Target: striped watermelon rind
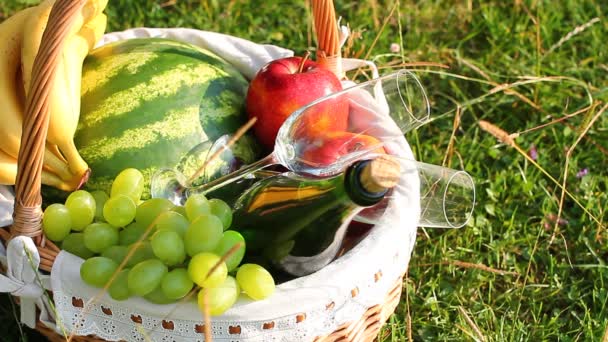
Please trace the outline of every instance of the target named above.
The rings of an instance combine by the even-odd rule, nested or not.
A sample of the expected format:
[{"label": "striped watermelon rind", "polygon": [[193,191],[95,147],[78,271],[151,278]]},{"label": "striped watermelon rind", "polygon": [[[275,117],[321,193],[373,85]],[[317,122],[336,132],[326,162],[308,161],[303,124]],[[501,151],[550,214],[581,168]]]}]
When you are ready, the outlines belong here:
[{"label": "striped watermelon rind", "polygon": [[[75,136],[75,143],[82,157],[93,170],[85,189],[109,191],[113,179],[123,169],[133,167],[141,170],[147,181],[158,168],[175,167],[190,176],[199,167],[206,145],[223,135],[233,133],[246,122],[245,101],[248,82],[232,65],[209,51],[182,42],[157,38],[146,38],[121,41],[106,45],[92,51],[85,61],[83,68],[81,117]],[[261,150],[252,136],[247,136],[233,149],[240,163],[251,163],[257,159]],[[219,174],[222,163],[217,163],[209,174]],[[150,196],[146,191],[144,198]]]}]

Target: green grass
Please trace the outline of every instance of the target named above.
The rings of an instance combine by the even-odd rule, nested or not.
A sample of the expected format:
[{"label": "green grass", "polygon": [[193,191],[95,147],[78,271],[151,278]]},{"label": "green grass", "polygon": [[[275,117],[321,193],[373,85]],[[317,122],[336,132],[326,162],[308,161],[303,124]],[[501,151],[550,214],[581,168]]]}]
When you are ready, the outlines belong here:
[{"label": "green grass", "polygon": [[[525,152],[535,145],[540,166],[562,184],[567,160],[567,153],[608,99],[608,26],[599,0],[517,1],[401,0],[397,7],[394,1],[336,1],[336,11],[359,37],[347,48],[350,56],[368,57],[384,67],[402,62],[436,62],[448,65],[450,69],[429,68],[419,72],[432,100],[435,121],[407,136],[419,160],[441,165],[450,142],[456,107],[461,107],[461,120],[453,140],[454,152],[446,162],[454,168],[464,168],[476,179],[478,202],[471,225],[459,230],[420,229],[403,290],[402,301],[381,334],[380,341],[428,340],[547,341],[601,340],[608,328],[608,253],[606,233],[608,121],[606,113],[600,116],[585,134],[568,158],[567,188],[589,213],[603,223],[599,224],[570,198],[565,197],[560,215],[565,221],[555,229],[554,218],[560,211],[561,189],[518,151],[502,143],[478,126],[479,120],[487,120],[511,133],[525,131],[589,106],[589,96],[600,104],[570,119],[521,134],[515,141]],[[310,11],[304,1],[178,1],[163,8],[162,1],[112,0],[109,5],[110,31],[134,27],[189,27],[231,34],[257,42],[281,45],[301,54],[316,47],[311,31]],[[513,83],[524,77],[565,76],[560,82],[540,81],[512,88],[517,94],[503,91],[491,92],[495,85]],[[21,335],[15,327],[11,305],[4,299],[0,314],[11,340],[34,335]],[[0,20],[31,1],[1,1]],[[399,43],[402,52],[390,54],[390,43]],[[586,167],[588,174],[580,179],[576,174]]]}]

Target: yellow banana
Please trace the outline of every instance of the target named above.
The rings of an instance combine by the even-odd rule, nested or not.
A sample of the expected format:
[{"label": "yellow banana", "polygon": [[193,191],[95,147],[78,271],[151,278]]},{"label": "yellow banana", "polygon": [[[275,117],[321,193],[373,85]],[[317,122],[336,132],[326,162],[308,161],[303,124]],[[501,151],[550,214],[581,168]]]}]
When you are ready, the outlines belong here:
[{"label": "yellow banana", "polygon": [[[0,24],[0,41],[4,42],[0,46],[0,150],[16,159],[18,155],[20,146],[23,120],[24,94],[20,73],[20,64],[22,40],[22,33],[27,17],[35,10],[31,8],[19,12]],[[46,149],[44,156],[44,164],[66,180],[72,178],[67,163],[58,158]]]},{"label": "yellow banana", "polygon": [[[82,177],[88,172],[88,166],[79,154],[74,144],[73,139],[78,122],[80,110],[80,84],[82,64],[89,50],[90,45],[86,39],[78,35],[84,28],[87,32],[95,32],[100,38],[105,29],[106,17],[101,13],[107,4],[107,0],[89,0],[77,15],[64,44],[50,96],[50,117],[47,141],[56,145],[67,162],[71,173]],[[27,94],[30,86],[32,66],[40,45],[40,41],[48,20],[51,8],[55,0],[47,0],[38,6],[36,11],[28,18],[28,29],[24,34],[24,42],[22,50],[22,60],[23,78]],[[95,38],[91,34],[87,33],[91,40]],[[86,40],[83,44],[82,39]]]},{"label": "yellow banana", "polygon": [[[0,152],[0,185],[14,185],[15,183],[17,172],[17,160],[14,158],[1,151]],[[75,189],[70,185],[62,181],[58,176],[51,172],[42,169],[41,178],[42,183],[59,189],[65,191],[71,191]]]}]

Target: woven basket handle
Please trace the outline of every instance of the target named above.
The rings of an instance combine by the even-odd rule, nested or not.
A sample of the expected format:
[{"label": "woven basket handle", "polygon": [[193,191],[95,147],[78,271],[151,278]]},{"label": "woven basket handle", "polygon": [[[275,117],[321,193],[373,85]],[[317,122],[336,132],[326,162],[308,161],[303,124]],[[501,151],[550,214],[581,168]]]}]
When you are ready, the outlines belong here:
[{"label": "woven basket handle", "polygon": [[47,25],[42,37],[38,53],[33,65],[31,85],[26,100],[21,143],[18,158],[18,170],[15,186],[15,195],[14,222],[10,229],[11,236],[17,236],[21,235],[33,237],[41,235],[41,219],[42,215],[41,206],[41,174],[50,114],[50,94],[63,45],[77,14],[88,0],[57,0],[50,13]]},{"label": "woven basket handle", "polygon": [[330,70],[340,78],[344,77],[341,62],[340,39],[340,32],[337,23],[333,0],[312,0],[313,15],[318,47],[317,62],[326,68]]}]

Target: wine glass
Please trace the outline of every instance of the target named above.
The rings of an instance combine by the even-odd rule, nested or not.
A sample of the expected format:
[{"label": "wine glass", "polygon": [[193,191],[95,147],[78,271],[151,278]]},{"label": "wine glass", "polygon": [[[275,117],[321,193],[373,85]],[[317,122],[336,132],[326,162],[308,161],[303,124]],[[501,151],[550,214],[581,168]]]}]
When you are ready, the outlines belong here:
[{"label": "wine glass", "polygon": [[[372,224],[376,224],[385,219],[391,220],[391,210],[387,210],[392,206],[396,209],[402,210],[407,208],[412,209],[412,213],[419,213],[418,225],[422,227],[439,228],[460,228],[466,225],[472,216],[476,198],[476,192],[473,178],[465,171],[452,169],[436,165],[424,163],[390,155],[371,155],[364,158],[390,158],[389,160],[396,163],[400,171],[399,182],[387,194],[382,202],[359,213],[356,221]],[[384,218],[385,214],[390,216]]]},{"label": "wine glass", "polygon": [[[176,203],[184,202],[187,197],[194,193],[207,193],[240,179],[254,171],[273,165],[280,164],[296,174],[327,176],[341,172],[351,163],[364,155],[382,148],[384,144],[393,140],[403,139],[403,134],[420,126],[427,122],[430,114],[430,105],[424,88],[417,77],[409,70],[401,70],[391,74],[357,84],[314,101],[291,114],[281,127],[276,138],[274,150],[270,154],[256,162],[200,186],[191,187],[187,184],[175,185],[180,176],[171,177],[172,170],[162,170],[152,176],[152,196],[169,198]],[[338,113],[343,107],[347,112],[347,121],[343,122],[343,131],[330,129],[334,125],[330,122],[345,113]],[[333,142],[335,155],[319,153],[323,146],[328,146],[329,142]],[[167,188],[166,184],[174,185]]]}]

